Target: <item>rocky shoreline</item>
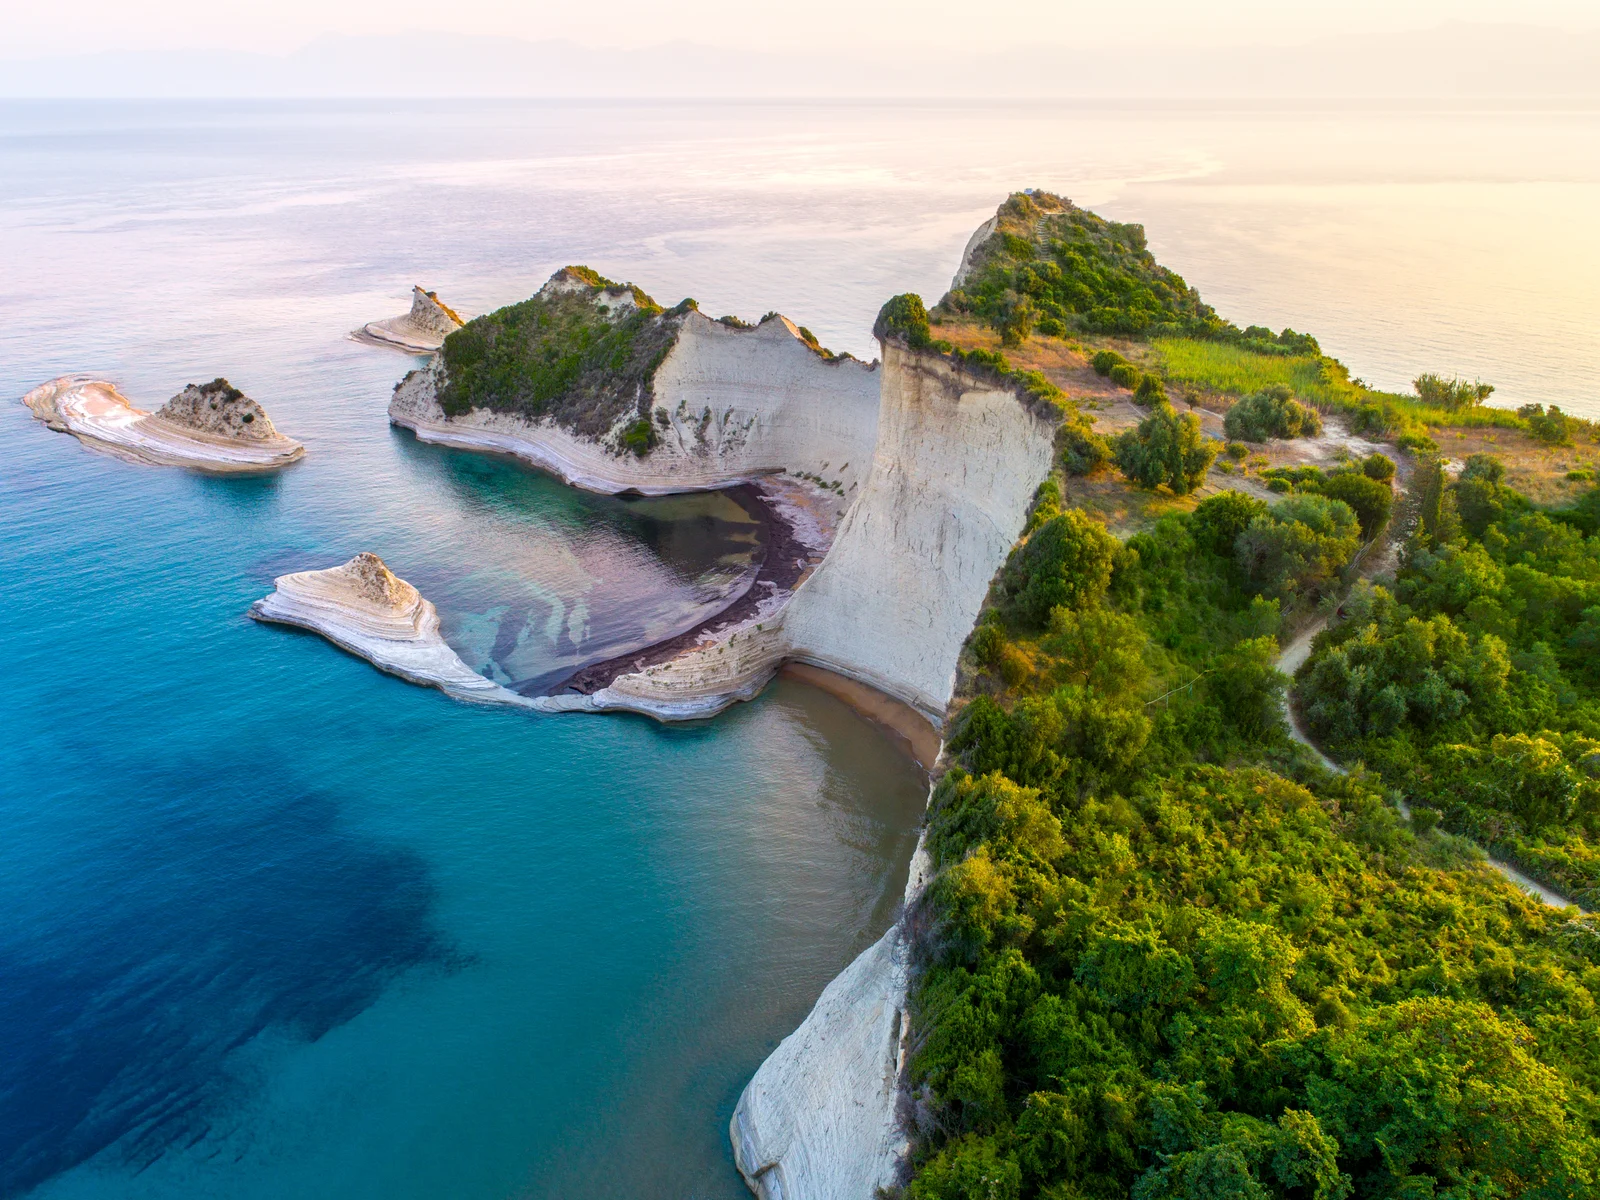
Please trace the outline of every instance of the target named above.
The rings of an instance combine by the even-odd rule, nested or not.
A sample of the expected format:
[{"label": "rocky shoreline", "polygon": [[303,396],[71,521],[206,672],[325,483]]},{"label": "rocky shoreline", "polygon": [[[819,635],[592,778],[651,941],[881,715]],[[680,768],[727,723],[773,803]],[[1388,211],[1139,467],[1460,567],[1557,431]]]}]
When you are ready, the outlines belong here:
[{"label": "rocky shoreline", "polygon": [[757,484],[740,484],[725,491],[760,523],[763,555],[751,581],[727,606],[677,635],[629,653],[587,665],[545,693],[551,695],[566,693],[589,696],[608,686],[620,675],[643,671],[778,609],[788,598],[805,574],[819,563],[827,550],[803,539],[799,530],[774,507],[768,494]]}]

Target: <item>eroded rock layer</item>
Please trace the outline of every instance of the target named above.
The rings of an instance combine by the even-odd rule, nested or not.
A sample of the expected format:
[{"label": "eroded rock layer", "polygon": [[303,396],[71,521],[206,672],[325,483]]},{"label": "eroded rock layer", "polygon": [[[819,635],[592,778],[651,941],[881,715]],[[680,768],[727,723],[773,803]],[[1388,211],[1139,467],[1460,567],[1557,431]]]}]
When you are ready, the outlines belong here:
[{"label": "eroded rock layer", "polygon": [[464,324],[456,312],[439,300],[437,293],[414,285],[411,308],[406,314],[385,320],[370,322],[352,335],[359,340],[390,346],[412,353],[434,353],[440,348],[446,337]]},{"label": "eroded rock layer", "polygon": [[442,638],[437,610],[411,585],[393,574],[377,555],[363,552],[340,566],[277,577],[274,591],[250,607],[249,615],[257,620],[307,628],[389,673],[417,684],[436,687],[460,699],[523,705],[523,699],[471,670]]},{"label": "eroded rock layer", "polygon": [[150,465],[177,466],[217,474],[262,472],[279,469],[304,456],[304,445],[278,432],[260,405],[220,378],[207,385],[189,385],[155,414],[136,407],[110,382],[87,376],[66,376],[40,386],[23,397],[23,403],[52,429],[71,434],[89,448],[129,461]]}]

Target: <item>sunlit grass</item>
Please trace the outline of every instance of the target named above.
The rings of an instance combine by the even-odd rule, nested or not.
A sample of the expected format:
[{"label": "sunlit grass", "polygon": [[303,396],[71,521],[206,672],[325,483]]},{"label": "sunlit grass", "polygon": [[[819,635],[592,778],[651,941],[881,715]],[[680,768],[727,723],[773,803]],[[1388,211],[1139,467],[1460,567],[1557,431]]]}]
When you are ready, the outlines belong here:
[{"label": "sunlit grass", "polygon": [[1371,406],[1392,414],[1390,427],[1484,427],[1525,428],[1526,422],[1512,411],[1480,405],[1453,411],[1426,405],[1414,397],[1374,390],[1349,380],[1347,369],[1332,359],[1303,356],[1266,355],[1223,342],[1181,338],[1156,339],[1151,343],[1167,380],[1222,394],[1243,396],[1276,384],[1288,385],[1298,397],[1328,408],[1353,412]]}]

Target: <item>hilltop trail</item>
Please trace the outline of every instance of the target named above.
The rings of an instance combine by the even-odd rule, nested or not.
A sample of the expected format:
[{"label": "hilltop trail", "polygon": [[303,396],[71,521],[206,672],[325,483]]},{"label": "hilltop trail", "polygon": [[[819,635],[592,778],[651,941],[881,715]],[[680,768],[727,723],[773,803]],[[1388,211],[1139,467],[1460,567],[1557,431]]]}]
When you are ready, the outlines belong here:
[{"label": "hilltop trail", "polygon": [[[1576,907],[1587,916],[1587,910],[1531,879],[1507,863],[1486,854],[1487,864],[1524,891],[1530,893],[1552,908]],[[1320,617],[1285,648],[1277,660],[1277,668],[1291,678],[1310,656],[1313,640],[1327,625],[1328,617]],[[1284,709],[1291,736],[1312,751],[1323,765],[1333,771],[1344,775],[1345,769],[1327,756],[1307,735],[1293,706],[1286,695],[1284,701]],[[1401,798],[1397,803],[1401,815],[1410,820],[1410,806]],[[1389,556],[1380,554],[1380,561],[1386,560]]]}]

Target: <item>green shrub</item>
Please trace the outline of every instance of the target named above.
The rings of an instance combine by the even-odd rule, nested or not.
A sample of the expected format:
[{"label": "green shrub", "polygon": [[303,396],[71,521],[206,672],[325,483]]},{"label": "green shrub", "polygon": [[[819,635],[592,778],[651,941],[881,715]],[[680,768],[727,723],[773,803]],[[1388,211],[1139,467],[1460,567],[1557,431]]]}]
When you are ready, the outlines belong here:
[{"label": "green shrub", "polygon": [[1110,368],[1107,374],[1113,383],[1120,387],[1132,390],[1138,386],[1142,375],[1138,368],[1127,362],[1119,362]]},{"label": "green shrub", "polygon": [[1126,362],[1122,355],[1112,350],[1100,350],[1092,357],[1091,364],[1094,371],[1101,376],[1108,376],[1113,367]]},{"label": "green shrub", "polygon": [[1061,514],[1062,510],[1062,498],[1059,486],[1053,479],[1047,479],[1038,488],[1023,532],[1028,535],[1047,521]]},{"label": "green shrub", "polygon": [[1126,477],[1141,486],[1152,489],[1164,484],[1177,494],[1186,494],[1199,485],[1217,455],[1217,445],[1203,436],[1199,419],[1191,412],[1180,417],[1168,402],[1162,400],[1137,428],[1123,433],[1115,443],[1114,458]]},{"label": "green shrub", "polygon": [[1097,603],[1109,585],[1119,545],[1103,526],[1076,509],[1070,509],[1044,523],[1033,533],[1008,566],[1006,584],[1021,618],[1035,626],[1042,627],[1055,606],[1077,607]]},{"label": "green shrub", "polygon": [[1279,384],[1261,390],[1239,401],[1230,408],[1225,417],[1224,426],[1227,438],[1259,443],[1274,438],[1289,438],[1320,435],[1323,423],[1316,411],[1299,403],[1289,387]]},{"label": "green shrub", "polygon": [[636,455],[642,457],[648,454],[658,442],[658,436],[655,427],[649,419],[643,418],[627,426],[622,435],[622,444]]},{"label": "green shrub", "polygon": [[1135,402],[1143,406],[1147,406],[1167,399],[1165,388],[1161,379],[1153,374],[1146,373],[1139,377],[1135,390]]},{"label": "green shrub", "polygon": [[1400,447],[1418,455],[1432,455],[1439,453],[1439,447],[1436,441],[1424,433],[1411,431],[1400,435],[1396,442]]},{"label": "green shrub", "polygon": [[1543,405],[1535,403],[1519,407],[1516,413],[1527,421],[1529,431],[1540,440],[1553,445],[1570,446],[1575,445],[1575,435],[1588,424],[1563,412],[1558,406],[1552,405],[1547,410]]},{"label": "green shrub", "polygon": [[1457,378],[1446,379],[1436,374],[1428,373],[1420,376],[1413,381],[1414,390],[1422,402],[1429,406],[1454,411],[1482,404],[1495,390],[1493,386],[1479,381],[1468,382]]},{"label": "green shrub", "polygon": [[1079,414],[1066,422],[1058,436],[1063,467],[1068,474],[1076,476],[1091,475],[1111,462],[1112,452],[1105,438],[1094,431],[1088,417]]},{"label": "green shrub", "polygon": [[1374,452],[1361,461],[1361,469],[1368,478],[1387,484],[1391,483],[1396,474],[1396,466],[1394,462],[1382,453]]},{"label": "green shrub", "polygon": [[972,636],[970,646],[973,656],[980,665],[987,668],[993,668],[999,663],[1006,641],[1004,632],[996,623],[986,622],[979,625]]},{"label": "green shrub", "polygon": [[1030,298],[1023,296],[1007,304],[994,325],[1001,334],[1002,345],[1010,347],[1020,346],[1031,333],[1038,318],[1038,309]]},{"label": "green shrub", "polygon": [[1393,505],[1393,492],[1390,486],[1353,470],[1334,472],[1314,488],[1319,494],[1346,503],[1354,512],[1360,524],[1363,540],[1371,540],[1388,521]]},{"label": "green shrub", "polygon": [[1237,462],[1246,458],[1250,452],[1248,447],[1243,441],[1233,440],[1226,443],[1225,452],[1229,458]]},{"label": "green shrub", "polygon": [[1191,517],[1193,534],[1196,544],[1216,555],[1232,556],[1237,539],[1257,517],[1265,515],[1269,510],[1266,502],[1239,491],[1226,490],[1204,500],[1195,509]]}]

